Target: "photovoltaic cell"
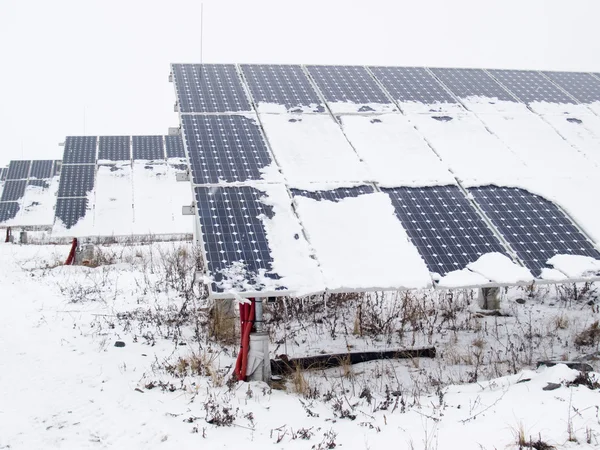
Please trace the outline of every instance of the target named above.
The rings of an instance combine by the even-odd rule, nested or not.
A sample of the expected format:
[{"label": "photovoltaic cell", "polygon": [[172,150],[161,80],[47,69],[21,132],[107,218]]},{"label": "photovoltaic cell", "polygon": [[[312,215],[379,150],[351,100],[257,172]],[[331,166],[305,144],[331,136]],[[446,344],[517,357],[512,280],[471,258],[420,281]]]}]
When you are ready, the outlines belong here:
[{"label": "photovoltaic cell", "polygon": [[53,174],[53,168],[54,160],[34,160],[31,164],[31,170],[29,178],[44,179],[52,178]]},{"label": "photovoltaic cell", "polygon": [[165,136],[166,154],[167,158],[185,158],[185,153],[182,138],[181,136]]},{"label": "photovoltaic cell", "polygon": [[50,184],[48,179],[30,179],[27,184],[27,186],[35,186],[40,187],[46,189],[50,187]]},{"label": "photovoltaic cell", "polygon": [[357,197],[364,194],[369,194],[375,192],[374,187],[367,185],[360,185],[362,186],[349,187],[345,187],[329,190],[310,191],[297,189],[291,189],[292,194],[294,197],[299,196],[310,198],[318,201],[327,200],[337,202],[345,198],[352,197]]},{"label": "photovoltaic cell", "polygon": [[70,136],[66,138],[63,156],[63,164],[95,164],[96,158],[97,136]]},{"label": "photovoltaic cell", "polygon": [[225,182],[241,182],[249,180],[260,180],[262,176],[261,170],[269,165],[272,161],[259,127],[255,120],[244,116],[226,116],[182,115],[183,130],[189,156],[194,184],[201,184]]},{"label": "photovoltaic cell", "polygon": [[2,202],[0,205],[0,223],[2,223],[15,218],[20,208],[19,203],[15,202]]},{"label": "photovoltaic cell", "polygon": [[444,275],[451,271],[463,269],[471,262],[475,261],[484,254],[490,252],[507,253],[502,245],[457,186],[442,186],[437,187],[381,189],[391,197],[397,215],[413,243],[422,255],[430,271]]},{"label": "photovoltaic cell", "polygon": [[10,162],[8,168],[7,173],[6,180],[19,180],[28,178],[31,165],[31,161],[17,160]]},{"label": "photovoltaic cell", "polygon": [[535,71],[509,70],[488,70],[487,72],[491,75],[519,99],[528,104],[536,102],[542,102],[568,104],[575,104],[576,102],[562,91],[539,72]]},{"label": "photovoltaic cell", "polygon": [[396,100],[400,102],[415,102],[424,104],[447,103],[458,103],[445,89],[425,68],[417,67],[371,67],[369,68],[391,96]]},{"label": "photovoltaic cell", "polygon": [[541,197],[521,189],[490,186],[469,189],[476,201],[500,233],[517,253],[526,266],[534,275],[538,276],[543,268],[548,267],[545,262],[556,254],[583,255],[600,259],[600,254],[564,213],[553,203]]},{"label": "photovoltaic cell", "polygon": [[63,166],[59,184],[58,197],[85,197],[87,193],[93,190],[95,174],[95,165],[68,165]]},{"label": "photovoltaic cell", "polygon": [[0,168],[0,181],[4,181],[6,178],[7,172],[7,168]]},{"label": "photovoltaic cell", "polygon": [[123,161],[127,161],[131,160],[130,141],[130,136],[101,136],[99,140],[98,160]]},{"label": "photovoltaic cell", "polygon": [[478,97],[495,98],[501,101],[517,102],[517,100],[482,69],[439,68],[430,68],[435,76],[439,79],[459,98]]},{"label": "photovoltaic cell", "polygon": [[256,104],[265,103],[284,105],[289,112],[300,112],[305,111],[310,107],[312,112],[324,112],[325,108],[321,100],[303,71],[301,66],[297,65],[242,65],[241,68]]},{"label": "photovoltaic cell", "polygon": [[132,146],[133,150],[133,160],[165,160],[163,136],[133,136]]},{"label": "photovoltaic cell", "polygon": [[582,103],[589,104],[596,102],[600,102],[600,79],[599,79],[588,73],[566,72],[543,72],[546,76],[580,102]]},{"label": "photovoltaic cell", "polygon": [[56,206],[56,218],[60,220],[68,230],[73,227],[76,223],[86,215],[88,203],[87,198],[58,198]]},{"label": "photovoltaic cell", "polygon": [[[222,292],[223,288],[218,284],[227,278],[227,272],[240,265],[246,273],[245,281],[256,285],[256,276],[262,271],[271,272],[272,259],[263,223],[259,216],[265,216],[271,218],[273,214],[271,207],[259,201],[264,194],[260,191],[251,187],[195,187],[199,219],[202,229],[208,269],[214,280],[212,288],[214,292]],[[260,290],[261,286],[256,286],[256,290]],[[234,272],[241,273],[236,268]]]},{"label": "photovoltaic cell", "polygon": [[361,111],[373,111],[373,109],[367,105],[371,103],[384,104],[391,104],[391,102],[365,67],[359,66],[307,66],[308,71],[328,102],[349,102],[361,105],[362,103]]},{"label": "photovoltaic cell", "polygon": [[11,202],[17,201],[23,197],[24,195],[27,184],[27,180],[9,180],[5,182],[5,183],[0,200],[2,202]]},{"label": "photovoltaic cell", "polygon": [[178,97],[179,111],[183,113],[198,112],[235,112],[252,110],[236,68],[234,64],[173,64],[172,68]]}]

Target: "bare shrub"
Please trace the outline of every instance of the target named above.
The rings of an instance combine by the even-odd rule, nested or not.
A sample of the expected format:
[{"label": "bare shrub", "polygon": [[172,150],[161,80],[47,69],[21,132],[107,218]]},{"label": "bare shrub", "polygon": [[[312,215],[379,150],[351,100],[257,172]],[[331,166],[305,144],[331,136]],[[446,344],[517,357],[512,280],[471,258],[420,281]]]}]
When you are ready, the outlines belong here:
[{"label": "bare shrub", "polygon": [[581,332],[576,336],[574,341],[575,345],[579,347],[586,346],[592,346],[597,345],[600,341],[600,321],[595,321],[587,328]]}]

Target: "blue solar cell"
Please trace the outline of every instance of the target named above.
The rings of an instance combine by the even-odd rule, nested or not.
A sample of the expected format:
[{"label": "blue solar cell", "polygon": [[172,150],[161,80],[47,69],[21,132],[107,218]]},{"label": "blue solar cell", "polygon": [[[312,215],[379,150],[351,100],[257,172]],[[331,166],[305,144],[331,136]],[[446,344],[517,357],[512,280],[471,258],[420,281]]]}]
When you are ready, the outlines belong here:
[{"label": "blue solar cell", "polygon": [[34,160],[31,165],[31,169],[30,173],[29,178],[44,179],[52,178],[53,174],[53,168],[54,160]]},{"label": "blue solar cell", "polygon": [[45,179],[30,179],[27,184],[27,186],[35,186],[40,187],[46,189],[50,187],[50,185],[49,180]]},{"label": "blue solar cell", "polygon": [[66,165],[62,167],[58,193],[58,197],[85,197],[89,192],[93,190],[95,179],[95,165]]},{"label": "blue solar cell", "polygon": [[185,158],[185,153],[182,138],[181,136],[165,136],[165,144],[166,154],[167,158]]},{"label": "blue solar cell", "polygon": [[[245,272],[244,281],[254,285],[253,289],[260,291],[263,287],[256,280],[257,275],[264,271],[266,275],[274,279],[279,277],[271,273],[272,259],[263,223],[259,217],[264,216],[271,218],[273,215],[272,208],[259,200],[265,195],[259,190],[245,186],[243,187],[195,187],[197,210],[202,230],[208,269],[214,280],[212,287],[213,292],[221,292],[225,289],[219,283],[229,280],[227,272],[240,265]],[[233,272],[241,273],[237,269]]]},{"label": "blue solar cell", "polygon": [[55,215],[57,219],[61,221],[64,226],[68,229],[72,228],[79,220],[85,217],[88,209],[88,198],[58,198],[56,206],[56,211]]},{"label": "blue solar cell", "polygon": [[482,69],[437,68],[431,68],[432,73],[446,85],[454,95],[460,98],[466,98],[474,96],[480,97],[493,98],[503,101],[517,102],[517,100],[497,82]]},{"label": "blue solar cell", "polygon": [[95,164],[96,160],[97,146],[97,136],[70,136],[66,138],[63,156],[63,164]]},{"label": "blue solar cell", "polygon": [[415,102],[424,104],[447,103],[454,104],[458,103],[455,99],[425,68],[417,67],[370,67],[371,71],[392,97],[399,102]]},{"label": "blue solar cell", "polygon": [[7,168],[0,168],[0,181],[4,181],[6,178],[7,172]]},{"label": "blue solar cell", "polygon": [[271,164],[272,160],[257,122],[253,119],[242,116],[226,116],[182,115],[182,121],[184,136],[192,170],[193,182],[199,184],[226,182],[241,182],[249,180],[260,180],[262,176],[261,170]]},{"label": "blue solar cell", "polygon": [[179,111],[183,113],[198,112],[230,112],[251,111],[252,109],[235,66],[231,64],[173,64],[172,68],[178,97]]},{"label": "blue solar cell", "polygon": [[165,160],[163,136],[133,136],[132,146],[133,150],[133,160]]},{"label": "blue solar cell", "polygon": [[393,104],[381,89],[375,80],[366,68],[361,66],[307,66],[308,71],[328,102],[349,102],[354,103],[360,106],[359,111],[363,112],[374,111],[368,104]]},{"label": "blue solar cell", "polygon": [[24,195],[27,184],[27,180],[6,180],[0,201],[3,202],[11,202],[17,201],[23,197]]},{"label": "blue solar cell", "polygon": [[320,201],[323,200],[327,200],[337,202],[345,198],[352,197],[357,197],[361,195],[368,194],[375,192],[374,187],[369,185],[360,185],[362,186],[349,187],[345,187],[328,190],[310,191],[298,189],[291,189],[292,194],[294,197],[299,196],[305,197]]},{"label": "blue solar cell", "polygon": [[600,102],[600,79],[599,79],[588,73],[566,72],[543,72],[546,76],[580,102],[582,103],[589,104],[596,102]]},{"label": "blue solar cell", "polygon": [[296,112],[301,112],[309,108],[313,112],[325,112],[325,106],[303,71],[301,66],[297,65],[241,65],[242,70],[255,103],[268,103],[286,106],[287,111]]},{"label": "blue solar cell", "polygon": [[98,160],[123,161],[127,161],[131,160],[130,141],[130,136],[101,136],[99,140]]},{"label": "blue solar cell", "polygon": [[528,104],[535,102],[542,102],[568,104],[573,104],[577,103],[538,71],[509,70],[488,70],[487,72],[498,81],[516,97],[522,101]]},{"label": "blue solar cell", "polygon": [[458,187],[454,186],[382,189],[391,199],[397,214],[413,243],[417,248],[431,271],[443,275],[449,272],[465,268],[468,263],[475,261],[485,253],[494,252],[507,253],[500,242]]},{"label": "blue solar cell", "polygon": [[528,268],[537,276],[546,265],[546,261],[557,254],[582,255],[600,259],[600,254],[589,240],[580,232],[569,218],[555,205],[550,201],[521,189],[490,186],[469,189],[475,200],[494,225]]},{"label": "blue solar cell", "polygon": [[19,203],[17,202],[0,202],[0,223],[2,223],[15,218],[20,208]]},{"label": "blue solar cell", "polygon": [[31,165],[31,161],[16,160],[18,161],[11,161],[7,171],[6,180],[18,180],[27,179],[29,175]]}]

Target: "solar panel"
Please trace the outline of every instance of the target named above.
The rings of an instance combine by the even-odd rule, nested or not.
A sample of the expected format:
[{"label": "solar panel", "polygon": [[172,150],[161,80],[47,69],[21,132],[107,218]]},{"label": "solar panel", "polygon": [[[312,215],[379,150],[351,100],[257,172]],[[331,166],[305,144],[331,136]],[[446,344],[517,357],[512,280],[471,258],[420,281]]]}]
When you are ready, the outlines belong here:
[{"label": "solar panel", "polygon": [[234,64],[172,64],[173,72],[178,97],[179,111],[183,113],[222,112],[236,112],[243,111],[247,112],[252,110],[236,68]]},{"label": "solar panel", "polygon": [[324,112],[326,108],[303,71],[301,66],[297,65],[242,65],[241,68],[256,104],[261,110],[261,104],[268,104],[283,105],[288,112],[302,112],[308,110],[314,112]]},{"label": "solar panel", "polygon": [[5,202],[13,201],[17,201],[23,197],[27,184],[27,180],[9,180],[5,182],[4,187],[0,201]]},{"label": "solar panel", "polygon": [[318,201],[325,200],[336,202],[349,197],[357,197],[361,195],[368,194],[375,192],[374,187],[369,185],[360,185],[362,186],[347,187],[335,188],[337,189],[310,191],[298,189],[291,189],[292,195],[295,196],[300,196],[310,198]]},{"label": "solar panel", "polygon": [[87,196],[87,193],[93,190],[95,174],[95,165],[68,165],[63,166],[59,184],[58,197],[83,197]]},{"label": "solar panel", "polygon": [[535,71],[511,70],[488,70],[489,73],[520,100],[528,104],[536,102],[543,102],[567,104],[575,104],[576,102],[551,82],[539,72]]},{"label": "solar panel", "polygon": [[337,112],[335,103],[341,102],[342,103],[349,102],[357,105],[355,109],[359,112],[370,112],[375,111],[371,104],[393,105],[365,67],[359,66],[307,66],[307,69],[334,112]]},{"label": "solar panel", "polygon": [[582,103],[589,104],[597,102],[600,102],[600,79],[596,78],[591,74],[587,73],[567,72],[543,72],[546,76],[580,102]]},{"label": "solar panel", "polygon": [[133,136],[133,160],[165,160],[163,136]]},{"label": "solar panel", "polygon": [[31,165],[31,161],[15,160],[17,161],[11,161],[9,164],[6,177],[6,180],[19,180],[28,178]]},{"label": "solar panel", "polygon": [[370,67],[371,71],[392,97],[397,101],[402,103],[413,102],[425,104],[447,103],[456,104],[457,102],[445,89],[425,68],[417,67]]},{"label": "solar panel", "polygon": [[97,136],[70,136],[66,138],[63,156],[63,164],[94,164],[96,161]]},{"label": "solar panel", "polygon": [[522,189],[490,186],[469,189],[477,203],[524,263],[538,277],[542,269],[546,267],[546,261],[557,254],[581,255],[590,256],[600,260],[600,254],[589,240],[578,230],[570,219],[553,203],[539,196],[530,193]]},{"label": "solar panel", "polygon": [[86,215],[88,204],[88,198],[58,198],[56,206],[56,218],[60,220],[68,230],[73,227],[76,223]]},{"label": "solar panel", "polygon": [[516,102],[518,100],[508,92],[482,69],[437,68],[431,68],[432,73],[446,85],[450,90],[454,94],[459,98],[463,99],[476,96],[479,97],[493,98],[502,101]]},{"label": "solar panel", "polygon": [[185,158],[185,153],[182,138],[181,136],[165,136],[166,154],[167,158]]},{"label": "solar panel", "polygon": [[0,168],[0,181],[4,181],[6,178],[7,172],[7,168]]},{"label": "solar panel", "polygon": [[229,182],[241,182],[249,180],[259,180],[263,177],[261,170],[270,165],[272,161],[259,127],[255,120],[247,117],[234,115],[230,116],[225,115],[215,116],[182,115],[182,122],[187,148],[189,155],[194,184],[218,183],[222,181]]},{"label": "solar panel", "polygon": [[54,168],[53,172],[53,176],[57,176],[60,175],[61,170],[62,166],[62,161],[60,160],[56,160],[55,159],[53,168]]},{"label": "solar panel", "polygon": [[[199,218],[202,229],[208,269],[214,280],[213,291],[222,292],[223,288],[219,286],[220,282],[226,280],[228,271],[233,270],[239,274],[239,271],[234,269],[236,265],[241,265],[246,273],[243,277],[244,282],[256,283],[255,279],[261,270],[268,272],[271,270],[272,258],[270,252],[265,230],[260,216],[273,217],[272,208],[260,201],[264,194],[259,190],[246,186],[241,187],[196,187],[195,191]],[[261,286],[255,286],[259,291]]]},{"label": "solar panel", "polygon": [[0,202],[0,223],[2,223],[15,218],[20,208],[19,202]]},{"label": "solar panel", "polygon": [[123,161],[127,161],[131,160],[130,141],[130,136],[101,136],[99,140],[98,160]]},{"label": "solar panel", "polygon": [[506,252],[502,245],[457,186],[412,188],[406,187],[381,190],[390,196],[398,217],[428,266],[430,271],[444,275],[451,271],[463,269],[468,263],[476,261],[482,255],[489,252]]},{"label": "solar panel", "polygon": [[49,180],[45,179],[30,179],[27,184],[27,186],[35,186],[40,187],[46,189],[50,187],[50,185]]},{"label": "solar panel", "polygon": [[31,166],[31,170],[29,178],[44,179],[52,178],[53,174],[53,168],[54,160],[33,160]]}]

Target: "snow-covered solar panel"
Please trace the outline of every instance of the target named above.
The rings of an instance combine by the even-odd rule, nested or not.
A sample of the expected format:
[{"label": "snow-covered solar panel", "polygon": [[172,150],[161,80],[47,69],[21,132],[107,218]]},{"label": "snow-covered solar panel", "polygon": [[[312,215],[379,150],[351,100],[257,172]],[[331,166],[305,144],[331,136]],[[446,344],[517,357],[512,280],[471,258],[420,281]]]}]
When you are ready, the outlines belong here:
[{"label": "snow-covered solar panel", "polygon": [[14,219],[19,211],[20,207],[18,202],[0,202],[0,223],[2,223]]},{"label": "snow-covered solar panel", "polygon": [[430,271],[442,275],[457,270],[461,270],[484,254],[491,252],[507,253],[501,243],[457,186],[442,186],[438,187],[406,188],[381,189],[390,196],[398,217],[428,266]]},{"label": "snow-covered solar panel", "polygon": [[62,169],[58,193],[58,197],[85,197],[89,192],[93,190],[95,181],[95,173],[96,165],[65,165]]},{"label": "snow-covered solar panel", "polygon": [[580,102],[586,104],[591,104],[596,102],[600,102],[600,80],[589,73],[573,72],[543,72],[546,76]]},{"label": "snow-covered solar panel", "polygon": [[374,112],[395,111],[395,106],[385,94],[367,69],[361,66],[307,66],[307,69],[325,98],[334,113],[355,112]]},{"label": "snow-covered solar panel", "polygon": [[99,139],[98,160],[119,161],[127,161],[131,160],[130,140],[130,136],[101,136]]},{"label": "snow-covered solar panel", "polygon": [[495,69],[486,71],[497,80],[520,100],[528,104],[539,102],[555,103],[562,104],[573,104],[577,103],[538,71],[511,70],[499,70]]},{"label": "snow-covered solar panel", "polygon": [[70,229],[86,216],[88,209],[88,198],[58,198],[56,206],[56,217],[66,229]]},{"label": "snow-covered solar panel", "polygon": [[316,190],[312,191],[299,189],[291,189],[291,192],[294,197],[299,196],[310,198],[318,201],[325,200],[337,202],[345,198],[354,197],[375,192],[375,188],[370,185],[359,185],[361,186],[343,187],[325,190]]},{"label": "snow-covered solar panel", "polygon": [[10,202],[17,201],[22,198],[25,192],[27,185],[27,180],[7,180],[5,183],[4,188],[2,192],[2,196],[0,199],[1,202]]},{"label": "snow-covered solar panel", "polygon": [[28,183],[26,184],[29,186],[34,186],[46,189],[50,187],[50,180],[46,179],[29,179]]},{"label": "snow-covered solar panel", "polygon": [[96,164],[97,148],[97,136],[68,136],[65,141],[65,146],[63,154],[63,164]]},{"label": "snow-covered solar panel", "polygon": [[133,136],[132,145],[133,160],[164,160],[165,158],[163,136]]},{"label": "snow-covered solar panel", "polygon": [[195,192],[200,223],[202,230],[208,270],[214,281],[212,287],[213,292],[221,292],[225,290],[223,283],[235,283],[235,278],[241,276],[244,283],[255,284],[250,288],[260,291],[261,287],[257,280],[261,271],[265,271],[265,276],[277,277],[271,273],[273,260],[270,251],[265,229],[261,217],[273,217],[272,208],[261,201],[265,193],[252,187],[244,186],[242,187],[196,187]]},{"label": "snow-covered solar panel", "polygon": [[182,115],[182,121],[183,131],[190,162],[194,184],[202,184],[226,182],[242,182],[250,180],[259,180],[263,178],[263,170],[273,162],[257,122],[254,118],[238,115],[220,115],[216,116],[202,115]]},{"label": "snow-covered solar panel", "polygon": [[325,107],[300,65],[240,65],[255,103],[259,111],[264,112],[325,112]]},{"label": "snow-covered solar panel", "polygon": [[433,74],[445,84],[455,96],[464,100],[470,97],[483,97],[502,101],[517,102],[515,98],[482,69],[443,68],[430,68]]},{"label": "snow-covered solar panel", "polygon": [[183,145],[182,137],[180,135],[174,136],[167,135],[165,138],[165,146],[166,154],[167,158],[185,158],[185,153]]},{"label": "snow-covered solar panel", "polygon": [[251,107],[235,65],[231,64],[173,64],[172,68],[177,92],[179,111],[183,113],[203,113],[252,111]]},{"label": "snow-covered solar panel", "polygon": [[31,165],[31,161],[25,160],[16,160],[10,161],[7,172],[6,180],[18,180],[27,179],[29,175]]},{"label": "snow-covered solar panel", "polygon": [[53,168],[54,160],[34,160],[31,165],[31,169],[30,173],[29,178],[41,179],[45,179],[52,178],[54,169]]},{"label": "snow-covered solar panel", "polygon": [[62,166],[62,160],[56,160],[54,161],[53,170],[53,176],[58,176],[60,173]]},{"label": "snow-covered solar panel", "polygon": [[568,217],[553,203],[541,197],[521,189],[506,187],[486,186],[469,189],[475,200],[503,237],[516,252],[527,268],[531,270],[534,275],[539,276],[542,270],[548,267],[546,263],[550,258],[558,254],[589,256],[600,260],[600,254],[589,240],[582,234]]},{"label": "snow-covered solar panel", "polygon": [[392,97],[401,104],[413,103],[417,103],[425,105],[448,104],[458,104],[456,100],[425,68],[419,67],[381,67],[370,67],[371,71]]}]

